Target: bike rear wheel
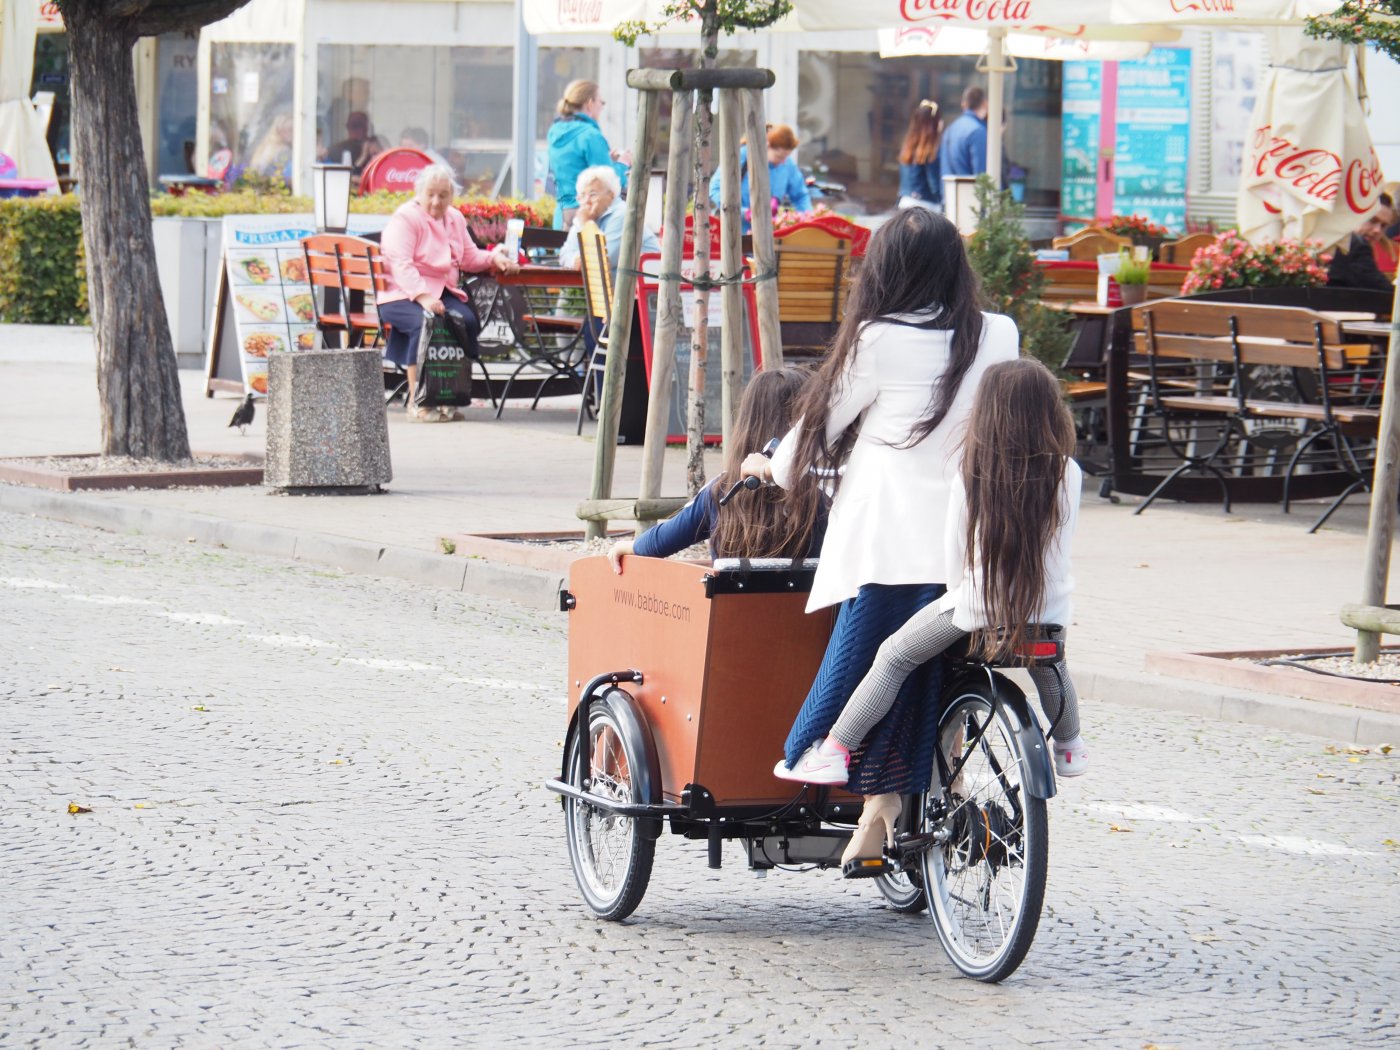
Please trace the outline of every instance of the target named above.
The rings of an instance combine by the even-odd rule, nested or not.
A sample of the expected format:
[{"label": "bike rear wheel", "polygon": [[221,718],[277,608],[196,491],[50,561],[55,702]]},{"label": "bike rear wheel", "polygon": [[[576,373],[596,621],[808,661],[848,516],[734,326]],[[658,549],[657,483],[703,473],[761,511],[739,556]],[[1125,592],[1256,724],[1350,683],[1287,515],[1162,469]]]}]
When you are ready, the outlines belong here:
[{"label": "bike rear wheel", "polygon": [[926,851],[921,863],[934,928],[948,957],[966,976],[994,984],[1012,973],[1024,959],[1036,932],[1044,897],[1048,848],[1048,820],[1045,800],[1031,797],[1025,787],[1024,756],[1014,720],[994,700],[989,683],[973,682],[954,690],[939,724],[939,742],[951,770],[964,755],[967,760],[949,788],[948,814],[941,824],[949,833],[947,841]]},{"label": "bike rear wheel", "polygon": [[[619,815],[567,796],[564,801],[568,850],[576,881],[588,907],[601,918],[616,921],[627,918],[640,903],[649,882],[655,851],[655,841],[641,834],[636,818]],[[567,766],[569,784],[618,802],[646,803],[639,790],[638,773],[646,759],[637,743],[623,728],[607,697],[590,704],[591,769],[585,779],[578,732],[570,742]]]}]

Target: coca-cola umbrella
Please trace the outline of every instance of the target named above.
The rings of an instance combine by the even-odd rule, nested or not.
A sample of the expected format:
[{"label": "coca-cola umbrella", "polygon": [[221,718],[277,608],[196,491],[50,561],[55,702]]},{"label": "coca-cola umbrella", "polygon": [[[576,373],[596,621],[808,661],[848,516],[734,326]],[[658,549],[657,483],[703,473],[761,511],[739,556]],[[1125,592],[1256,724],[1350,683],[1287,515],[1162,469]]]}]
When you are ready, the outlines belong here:
[{"label": "coca-cola umbrella", "polygon": [[1271,67],[1254,109],[1237,210],[1240,232],[1254,243],[1289,238],[1320,240],[1327,248],[1348,237],[1376,206],[1384,182],[1354,83],[1347,67],[1347,48],[1339,42],[1306,38],[1300,28],[1268,29]]},{"label": "coca-cola umbrella", "polygon": [[0,6],[0,156],[0,179],[12,180],[19,178],[36,188],[41,184],[57,187],[57,176],[45,137],[44,123],[28,97],[33,68],[38,9],[38,4],[33,2],[7,2]]}]

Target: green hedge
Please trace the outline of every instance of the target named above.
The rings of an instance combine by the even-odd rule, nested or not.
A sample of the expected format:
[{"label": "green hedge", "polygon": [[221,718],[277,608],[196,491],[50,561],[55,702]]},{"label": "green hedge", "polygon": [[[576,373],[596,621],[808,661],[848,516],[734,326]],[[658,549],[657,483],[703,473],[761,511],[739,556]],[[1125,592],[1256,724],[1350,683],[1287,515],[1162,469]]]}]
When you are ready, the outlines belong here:
[{"label": "green hedge", "polygon": [[77,198],[72,195],[0,199],[0,322],[44,324],[84,324],[88,322],[86,277],[82,249],[81,220]]}]

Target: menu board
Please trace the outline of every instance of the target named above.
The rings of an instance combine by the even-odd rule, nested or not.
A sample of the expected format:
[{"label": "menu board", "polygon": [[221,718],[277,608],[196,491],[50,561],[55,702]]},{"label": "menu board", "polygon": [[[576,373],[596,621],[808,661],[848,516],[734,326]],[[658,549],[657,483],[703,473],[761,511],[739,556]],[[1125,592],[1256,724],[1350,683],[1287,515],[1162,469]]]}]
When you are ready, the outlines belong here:
[{"label": "menu board", "polygon": [[1097,167],[1100,154],[1100,120],[1102,81],[1102,63],[1097,61],[1070,61],[1064,63],[1062,82],[1062,157],[1061,212],[1064,216],[1091,221],[1096,217]]},{"label": "menu board", "polygon": [[[210,377],[228,376],[228,357],[236,357],[243,390],[258,395],[267,394],[268,355],[321,348],[322,337],[315,323],[315,308],[301,241],[316,232],[310,215],[274,215],[270,216],[226,216],[223,221],[224,274],[220,283],[211,343]],[[352,214],[349,233],[360,237],[383,229],[388,216]],[[223,371],[218,368],[219,357],[225,358]],[[366,303],[366,311],[373,311],[373,303]]]},{"label": "menu board", "polygon": [[1140,60],[1118,62],[1117,78],[1114,177],[1114,213],[1143,216],[1176,232],[1185,229],[1191,98],[1191,51],[1187,48],[1155,48]]}]

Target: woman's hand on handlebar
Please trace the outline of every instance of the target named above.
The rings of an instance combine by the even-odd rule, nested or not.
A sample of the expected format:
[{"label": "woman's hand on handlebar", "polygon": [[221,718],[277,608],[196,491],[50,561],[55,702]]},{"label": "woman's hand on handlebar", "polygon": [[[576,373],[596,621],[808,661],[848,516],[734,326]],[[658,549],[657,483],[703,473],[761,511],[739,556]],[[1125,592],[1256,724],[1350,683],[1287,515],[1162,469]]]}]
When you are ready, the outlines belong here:
[{"label": "woman's hand on handlebar", "polygon": [[632,555],[634,547],[633,541],[627,540],[622,540],[614,543],[608,552],[608,557],[615,574],[622,574],[623,570],[622,560],[624,556]]},{"label": "woman's hand on handlebar", "polygon": [[740,466],[740,475],[747,477],[756,477],[767,484],[773,481],[771,460],[763,453],[755,452],[746,456]]}]

